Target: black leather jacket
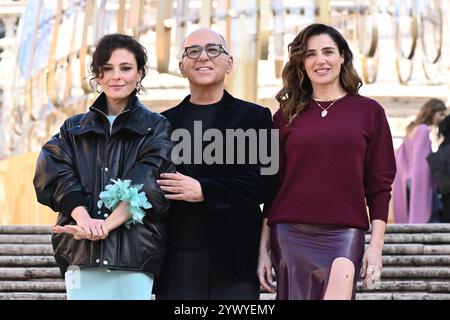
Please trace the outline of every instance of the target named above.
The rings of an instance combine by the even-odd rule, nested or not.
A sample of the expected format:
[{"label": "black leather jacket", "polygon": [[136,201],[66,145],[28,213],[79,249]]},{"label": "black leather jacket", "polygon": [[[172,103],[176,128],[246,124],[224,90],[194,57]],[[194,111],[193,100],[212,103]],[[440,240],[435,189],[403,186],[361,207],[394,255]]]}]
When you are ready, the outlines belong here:
[{"label": "black leather jacket", "polygon": [[174,172],[174,167],[169,157],[173,144],[170,139],[171,132],[169,123],[164,117],[145,108],[136,96],[132,95],[126,108],[115,120],[111,129],[105,114],[106,100],[103,93],[94,103],[87,113],[74,116],[65,121],[58,134],[53,137],[43,147],[38,159],[34,181],[38,201],[43,204],[60,213],[56,225],[76,224],[70,215],[75,206],[84,205],[92,218],[105,219],[111,212],[104,207],[98,209],[97,204],[99,193],[114,179],[130,179],[133,184],[142,184],[148,200],[152,204],[152,208],[147,210],[142,224],[136,223],[128,229],[122,226],[112,231],[106,239],[101,241],[75,240],[71,234],[52,234],[52,243],[56,261],[63,275],[69,265],[98,267],[105,267],[112,269],[142,271],[158,274],[166,248],[166,234],[161,219],[168,213],[169,203],[156,181],[161,172]]}]

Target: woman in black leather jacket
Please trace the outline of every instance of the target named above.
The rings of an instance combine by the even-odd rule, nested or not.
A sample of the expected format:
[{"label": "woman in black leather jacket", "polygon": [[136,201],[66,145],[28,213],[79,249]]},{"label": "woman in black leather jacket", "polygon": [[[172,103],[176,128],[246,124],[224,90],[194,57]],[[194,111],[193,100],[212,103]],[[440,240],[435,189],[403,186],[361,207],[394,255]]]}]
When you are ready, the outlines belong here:
[{"label": "woman in black leather jacket", "polygon": [[59,213],[57,224],[53,229],[52,242],[56,261],[65,278],[68,299],[150,299],[154,277],[158,274],[166,247],[166,236],[161,219],[168,213],[169,203],[156,181],[161,173],[175,171],[170,158],[172,146],[169,123],[164,117],[145,108],[135,94],[142,89],[141,81],[145,77],[147,57],[144,47],[131,37],[120,34],[105,35],[98,43],[90,66],[97,89],[102,91],[87,113],[74,116],[65,121],[58,134],[51,138],[43,147],[37,162],[34,184],[38,201]]}]

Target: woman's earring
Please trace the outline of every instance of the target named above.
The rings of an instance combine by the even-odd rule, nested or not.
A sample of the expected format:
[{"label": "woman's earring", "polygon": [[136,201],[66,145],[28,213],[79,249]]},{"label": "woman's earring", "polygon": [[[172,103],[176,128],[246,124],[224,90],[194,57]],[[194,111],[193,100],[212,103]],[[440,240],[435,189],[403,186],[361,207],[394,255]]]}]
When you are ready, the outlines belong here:
[{"label": "woman's earring", "polygon": [[[97,93],[102,93],[102,89],[99,83],[97,82],[96,81],[95,90]],[[100,90],[99,88],[100,86]]]},{"label": "woman's earring", "polygon": [[139,82],[139,80],[136,84],[136,93],[140,94],[139,93],[141,92],[141,86]]}]

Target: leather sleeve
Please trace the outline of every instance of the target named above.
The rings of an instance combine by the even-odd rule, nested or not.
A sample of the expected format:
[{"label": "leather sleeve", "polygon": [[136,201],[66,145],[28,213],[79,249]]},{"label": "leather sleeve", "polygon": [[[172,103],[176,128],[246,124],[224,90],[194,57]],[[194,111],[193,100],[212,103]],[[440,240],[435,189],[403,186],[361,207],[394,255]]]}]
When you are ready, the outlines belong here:
[{"label": "leather sleeve", "polygon": [[49,207],[56,212],[60,212],[65,215],[70,215],[73,209],[78,206],[85,204],[84,196],[72,154],[71,153],[70,141],[65,130],[67,125],[67,120],[60,129],[60,133],[52,137],[42,148],[37,161],[35,175],[33,181],[38,202]]},{"label": "leather sleeve", "polygon": [[124,174],[123,178],[132,180],[132,184],[143,184],[142,191],[145,192],[148,200],[151,204],[152,208],[146,210],[148,215],[154,219],[160,219],[169,213],[170,201],[166,199],[165,194],[156,181],[159,177],[161,173],[172,172],[177,171],[171,160],[171,152],[173,147],[173,143],[170,138],[171,134],[171,130],[169,122],[165,117],[158,115],[153,132],[149,133],[140,149],[138,159],[129,172]]}]

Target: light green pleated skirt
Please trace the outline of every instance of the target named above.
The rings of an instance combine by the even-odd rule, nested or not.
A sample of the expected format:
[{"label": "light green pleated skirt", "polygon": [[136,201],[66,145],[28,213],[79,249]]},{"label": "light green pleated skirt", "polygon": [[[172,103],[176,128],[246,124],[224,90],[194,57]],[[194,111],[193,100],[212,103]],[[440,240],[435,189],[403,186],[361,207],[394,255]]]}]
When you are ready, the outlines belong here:
[{"label": "light green pleated skirt", "polygon": [[80,268],[72,266],[65,272],[65,281],[68,300],[150,300],[151,298],[154,277],[151,273],[117,270],[108,270],[104,268],[91,267],[87,268]]}]

